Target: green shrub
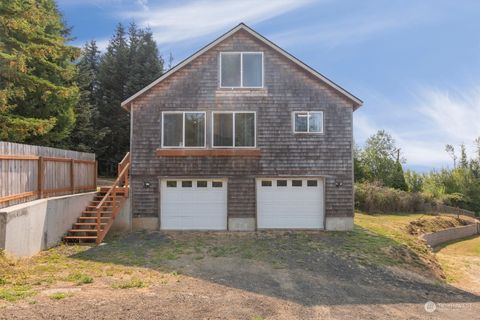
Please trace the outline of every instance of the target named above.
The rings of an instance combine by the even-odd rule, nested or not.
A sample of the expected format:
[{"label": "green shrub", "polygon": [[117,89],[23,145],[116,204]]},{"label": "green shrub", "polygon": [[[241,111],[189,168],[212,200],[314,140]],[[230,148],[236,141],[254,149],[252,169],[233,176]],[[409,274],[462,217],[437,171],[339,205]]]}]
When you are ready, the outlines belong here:
[{"label": "green shrub", "polygon": [[145,285],[143,281],[139,279],[133,278],[132,279],[115,283],[112,286],[113,288],[118,289],[124,289],[137,288],[141,288],[145,287]]},{"label": "green shrub", "polygon": [[377,183],[357,183],[355,186],[355,207],[361,211],[373,213],[400,212],[419,212],[428,210],[434,202],[433,198],[421,193],[414,193],[403,191],[397,189],[385,187]]}]

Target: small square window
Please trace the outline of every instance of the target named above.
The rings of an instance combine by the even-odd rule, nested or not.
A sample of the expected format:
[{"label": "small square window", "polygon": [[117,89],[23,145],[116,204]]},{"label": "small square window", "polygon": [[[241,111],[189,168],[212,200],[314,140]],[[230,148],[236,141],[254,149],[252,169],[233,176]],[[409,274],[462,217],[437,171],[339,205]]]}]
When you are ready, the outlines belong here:
[{"label": "small square window", "polygon": [[318,181],[316,180],[307,180],[307,186],[310,187],[317,187],[318,185]]},{"label": "small square window", "polygon": [[314,112],[294,112],[294,118],[293,116],[294,125],[293,123],[295,133],[323,133],[323,111],[316,111]]},{"label": "small square window", "polygon": [[206,188],[208,184],[207,181],[203,181],[203,180],[201,181],[197,181],[197,188]]},{"label": "small square window", "polygon": [[287,180],[277,180],[277,187],[286,187],[287,185]]},{"label": "small square window", "polygon": [[192,186],[192,181],[182,181],[182,187],[185,188],[191,188]]},{"label": "small square window", "polygon": [[217,188],[221,188],[223,185],[224,184],[220,181],[213,181],[212,183],[212,187]]},{"label": "small square window", "polygon": [[176,188],[177,186],[177,181],[167,181],[167,183],[166,183],[168,188]]},{"label": "small square window", "polygon": [[302,185],[302,180],[292,180],[292,186],[297,187],[301,187]]},{"label": "small square window", "polygon": [[261,183],[262,187],[271,187],[272,185],[272,181],[270,180],[262,180]]}]

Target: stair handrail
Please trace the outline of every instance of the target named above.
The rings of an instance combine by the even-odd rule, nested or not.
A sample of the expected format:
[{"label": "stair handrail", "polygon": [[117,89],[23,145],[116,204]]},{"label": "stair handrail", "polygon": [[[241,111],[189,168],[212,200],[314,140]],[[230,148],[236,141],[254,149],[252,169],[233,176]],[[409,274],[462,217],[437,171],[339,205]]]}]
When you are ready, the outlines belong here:
[{"label": "stair handrail", "polygon": [[[118,173],[121,173],[127,163],[130,163],[130,152],[127,152],[123,159],[121,161],[118,165]],[[128,186],[128,173],[125,177],[125,186]]]},{"label": "stair handrail", "polygon": [[[95,207],[96,213],[97,223],[96,227],[97,231],[97,244],[101,243],[103,239],[111,224],[111,222],[106,226],[102,233],[101,226],[101,210],[104,204],[110,195],[112,195],[112,219],[114,219],[115,210],[116,206],[116,188],[120,183],[121,181],[125,181],[124,186],[128,188],[128,177],[130,165],[130,161],[129,152],[119,164],[119,170],[122,166],[122,170],[119,173],[117,178],[102,199],[99,204]],[[127,190],[124,195],[128,196]]]}]

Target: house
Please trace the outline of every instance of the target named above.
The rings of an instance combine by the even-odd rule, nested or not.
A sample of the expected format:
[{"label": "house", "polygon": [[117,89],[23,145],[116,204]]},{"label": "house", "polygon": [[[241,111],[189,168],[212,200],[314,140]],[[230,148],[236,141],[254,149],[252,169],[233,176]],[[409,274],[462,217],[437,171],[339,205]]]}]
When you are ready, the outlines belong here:
[{"label": "house", "polygon": [[189,230],[221,230],[244,231],[260,229],[308,229],[349,230],[353,228],[354,204],[353,194],[352,123],[353,112],[363,104],[361,100],[242,23],[235,27],[170,70],[158,79],[122,103],[131,116],[131,171],[130,191],[134,229]]}]

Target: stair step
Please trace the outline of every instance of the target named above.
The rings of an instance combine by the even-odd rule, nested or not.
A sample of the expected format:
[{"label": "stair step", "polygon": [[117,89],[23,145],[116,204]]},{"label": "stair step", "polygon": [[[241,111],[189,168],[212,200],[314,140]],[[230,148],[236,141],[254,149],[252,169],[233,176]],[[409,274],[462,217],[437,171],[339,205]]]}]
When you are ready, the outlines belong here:
[{"label": "stair step", "polygon": [[97,236],[64,236],[63,239],[66,240],[96,240],[97,238]]},{"label": "stair step", "polygon": [[71,229],[67,231],[70,233],[77,233],[82,232],[97,233],[97,230],[95,229]]},{"label": "stair step", "polygon": [[[97,204],[101,202],[101,200],[94,200],[90,202],[93,203],[97,203]],[[106,200],[108,201],[104,201],[104,203],[113,203],[114,201]],[[116,200],[118,201],[115,201],[115,202],[119,203],[121,201]]]},{"label": "stair step", "polygon": [[[97,217],[82,217],[84,216],[80,217],[77,219],[84,220],[97,220]],[[111,219],[111,217],[107,216],[109,217],[104,216],[99,218],[104,220],[107,219]]]},{"label": "stair step", "polygon": [[[92,210],[88,209],[86,210],[85,210],[81,213],[87,213],[92,214],[92,213],[96,214],[96,210]],[[99,211],[102,213],[105,212],[112,212],[110,211],[106,211],[106,209],[104,209]]]},{"label": "stair step", "polygon": [[[77,222],[73,224],[76,226],[97,226],[97,223],[95,222]],[[103,226],[108,224],[107,223],[102,223],[99,225]]]}]

